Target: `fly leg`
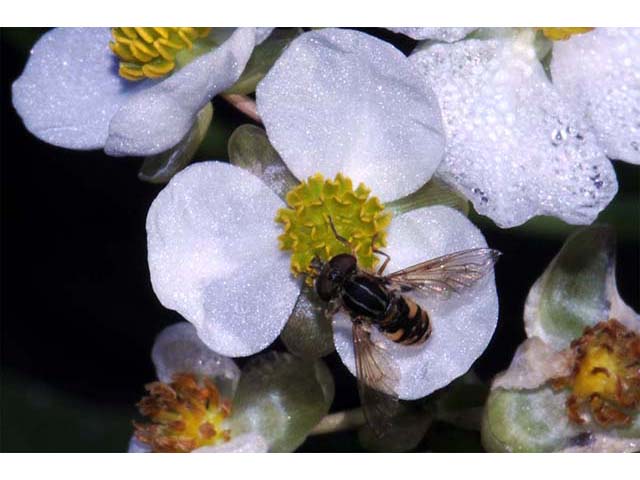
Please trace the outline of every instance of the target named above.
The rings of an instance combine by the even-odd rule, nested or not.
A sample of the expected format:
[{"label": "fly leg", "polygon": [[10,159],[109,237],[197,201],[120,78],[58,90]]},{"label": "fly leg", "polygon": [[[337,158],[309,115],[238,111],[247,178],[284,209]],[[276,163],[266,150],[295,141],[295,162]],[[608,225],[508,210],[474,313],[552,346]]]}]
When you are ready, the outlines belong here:
[{"label": "fly leg", "polygon": [[371,242],[373,254],[374,253],[387,257],[377,272],[377,275],[382,275],[382,274],[386,268],[391,258],[389,255],[382,251],[374,248],[372,247],[375,245],[375,241],[377,237],[377,232],[373,237]]}]

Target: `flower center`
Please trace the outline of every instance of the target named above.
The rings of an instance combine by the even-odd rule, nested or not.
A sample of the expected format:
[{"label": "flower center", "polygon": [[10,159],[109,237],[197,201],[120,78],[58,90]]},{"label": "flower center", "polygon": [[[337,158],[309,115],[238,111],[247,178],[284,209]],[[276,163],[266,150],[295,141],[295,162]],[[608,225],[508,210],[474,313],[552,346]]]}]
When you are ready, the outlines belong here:
[{"label": "flower center", "polygon": [[630,422],[630,414],[637,410],[640,403],[640,335],[629,330],[616,320],[612,319],[586,329],[582,337],[572,342],[571,347],[574,353],[575,362],[572,372],[569,376],[552,379],[552,385],[556,388],[570,388],[572,392],[567,401],[567,412],[571,421],[581,424],[586,422],[580,411],[587,406],[597,423],[603,426],[614,426],[625,425]]},{"label": "flower center", "polygon": [[211,28],[207,27],[116,27],[111,30],[113,38],[109,45],[114,54],[120,59],[119,68],[119,75],[128,80],[136,81],[148,78],[159,78],[172,72],[177,65],[183,64],[195,56],[194,43],[207,37]]},{"label": "flower center", "polygon": [[[294,274],[308,274],[307,280],[310,281],[316,271],[310,266],[315,257],[325,261],[340,253],[354,253],[361,267],[371,269],[377,264],[378,260],[373,250],[386,245],[386,230],[391,220],[391,215],[377,197],[370,195],[370,190],[362,183],[354,190],[351,180],[341,174],[336,175],[334,180],[326,179],[320,174],[316,174],[287,192],[286,201],[288,208],[277,210],[276,221],[284,225],[284,233],[279,236],[280,249],[291,251],[291,269]],[[348,241],[348,245],[338,239],[331,228],[331,221],[335,227],[336,233]]]},{"label": "flower center", "polygon": [[571,36],[588,32],[594,29],[593,27],[539,27],[538,29],[542,31],[543,35],[550,40],[556,41],[569,39]]},{"label": "flower center", "polygon": [[189,452],[200,447],[230,440],[230,430],[222,428],[224,419],[229,416],[231,407],[228,401],[221,401],[218,390],[212,382],[207,379],[200,382],[191,374],[176,374],[172,383],[153,382],[145,387],[149,394],[137,404],[142,415],[149,418],[150,423],[140,423],[134,422],[136,439],[150,446],[153,452]]}]

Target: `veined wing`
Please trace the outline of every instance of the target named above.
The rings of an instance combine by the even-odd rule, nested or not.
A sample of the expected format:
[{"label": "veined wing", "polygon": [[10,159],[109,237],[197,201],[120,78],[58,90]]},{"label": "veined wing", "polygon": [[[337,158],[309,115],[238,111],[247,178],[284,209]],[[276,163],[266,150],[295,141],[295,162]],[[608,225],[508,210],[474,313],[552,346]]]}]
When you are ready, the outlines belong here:
[{"label": "veined wing", "polygon": [[368,423],[378,437],[384,437],[394,426],[394,418],[399,411],[400,405],[395,389],[398,379],[396,370],[386,351],[372,342],[368,328],[362,321],[354,319],[352,328],[357,380],[359,393],[364,413]]},{"label": "veined wing", "polygon": [[472,286],[484,276],[491,272],[501,253],[497,250],[486,248],[477,248],[456,252],[438,257],[390,274],[384,277],[391,286],[400,288],[401,291],[419,290],[428,293],[434,293],[443,297],[448,297],[452,292],[459,293]]}]

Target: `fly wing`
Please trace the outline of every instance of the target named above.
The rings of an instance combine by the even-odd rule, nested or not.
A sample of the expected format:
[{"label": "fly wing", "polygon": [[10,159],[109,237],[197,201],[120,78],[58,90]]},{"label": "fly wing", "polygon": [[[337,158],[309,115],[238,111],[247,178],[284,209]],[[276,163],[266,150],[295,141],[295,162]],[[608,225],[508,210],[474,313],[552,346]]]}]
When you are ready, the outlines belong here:
[{"label": "fly wing", "polygon": [[433,293],[446,298],[452,293],[459,293],[471,287],[484,276],[491,272],[501,253],[497,250],[486,248],[477,248],[456,252],[432,259],[385,276],[384,278],[391,286],[399,288],[403,291],[418,290],[427,293]]},{"label": "fly wing", "polygon": [[378,437],[384,437],[394,426],[394,419],[399,411],[400,405],[395,389],[398,380],[396,371],[388,354],[382,347],[378,346],[371,340],[369,331],[362,322],[354,320],[352,329],[358,387],[361,402],[367,422]]}]

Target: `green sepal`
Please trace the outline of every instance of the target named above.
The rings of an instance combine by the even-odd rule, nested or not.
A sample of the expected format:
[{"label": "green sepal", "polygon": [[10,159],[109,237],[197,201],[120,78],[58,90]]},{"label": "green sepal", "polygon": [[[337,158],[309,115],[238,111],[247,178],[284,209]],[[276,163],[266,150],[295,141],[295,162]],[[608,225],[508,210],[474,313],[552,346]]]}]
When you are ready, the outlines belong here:
[{"label": "green sepal", "polygon": [[397,199],[386,204],[386,208],[395,215],[400,215],[409,211],[424,207],[436,205],[444,205],[456,209],[465,215],[469,215],[469,203],[467,199],[452,189],[439,179],[433,178],[428,182],[416,191],[404,197]]},{"label": "green sepal", "polygon": [[393,418],[393,426],[383,436],[379,436],[369,424],[366,424],[358,430],[358,438],[361,445],[364,449],[374,452],[406,452],[414,449],[424,438],[432,423],[434,416],[434,408],[431,404],[420,402],[401,402],[399,410]]},{"label": "green sepal", "polygon": [[244,169],[257,176],[279,196],[284,200],[288,191],[300,183],[283,162],[280,156],[270,143],[264,130],[254,125],[246,124],[237,128],[230,137],[228,143],[228,152],[230,163]]},{"label": "green sepal", "polygon": [[492,390],[489,396],[482,421],[482,442],[485,449],[490,452],[553,452],[566,447],[570,439],[578,436],[580,432],[568,422],[564,403],[568,395],[564,392],[554,392],[551,388],[543,387],[535,390],[507,390],[500,388]]},{"label": "green sepal", "polygon": [[615,286],[615,239],[613,231],[608,226],[592,226],[577,232],[570,237],[539,279],[535,283],[529,293],[525,306],[525,328],[529,337],[538,336],[550,346],[559,351],[568,347],[572,340],[581,336],[585,328],[608,319],[612,297],[612,286]]},{"label": "green sepal", "polygon": [[304,360],[284,352],[269,352],[254,357],[244,366],[233,404],[233,412],[230,418],[231,434],[237,435],[247,432],[257,432],[268,442],[270,452],[290,452],[295,450],[304,440],[314,426],[327,414],[334,397],[334,383],[330,372],[322,360]]},{"label": "green sepal", "polygon": [[138,178],[143,181],[151,183],[163,184],[168,182],[175,174],[190,164],[194,156],[204,139],[213,117],[213,107],[211,103],[208,103],[197,115],[196,120],[184,138],[176,145],[172,148],[159,154],[146,157],[138,174]]},{"label": "green sepal", "polygon": [[288,28],[284,29],[277,29],[263,42],[255,48],[242,74],[236,83],[224,93],[242,94],[246,95],[255,92],[257,85],[268,72],[273,65],[278,59],[284,50],[296,37],[302,33],[301,28]]},{"label": "green sepal", "polygon": [[335,349],[331,319],[326,312],[327,305],[318,296],[312,287],[304,285],[286,325],[281,334],[281,339],[289,351],[297,356],[305,358],[319,358],[332,353]]}]

